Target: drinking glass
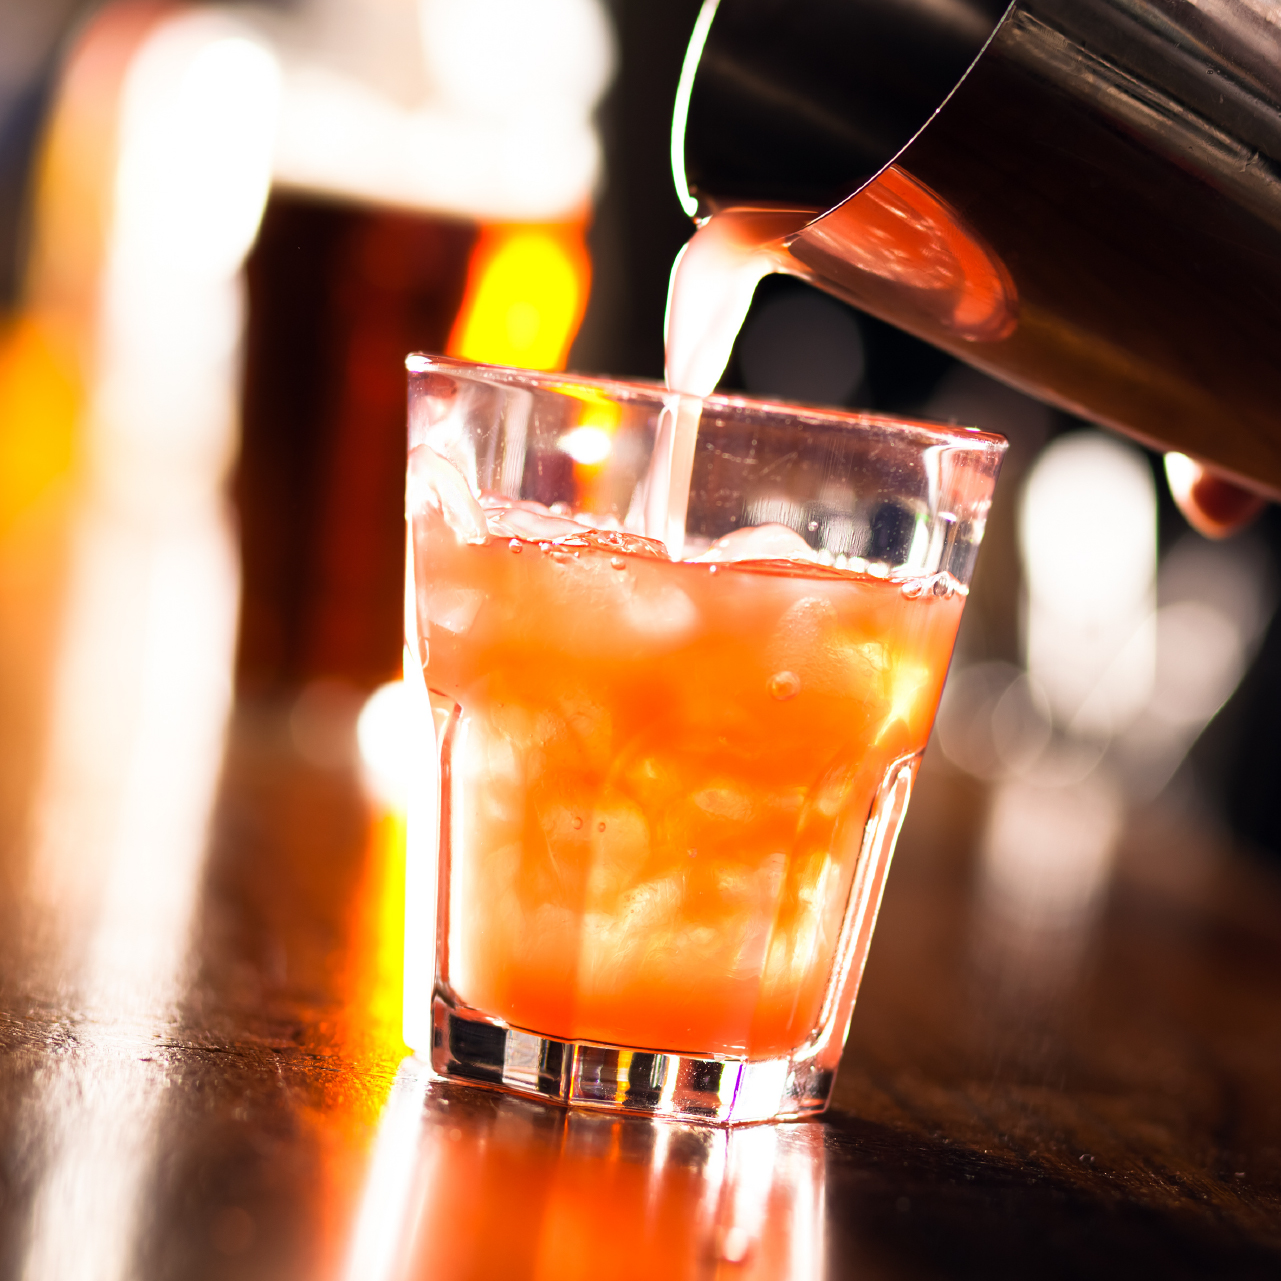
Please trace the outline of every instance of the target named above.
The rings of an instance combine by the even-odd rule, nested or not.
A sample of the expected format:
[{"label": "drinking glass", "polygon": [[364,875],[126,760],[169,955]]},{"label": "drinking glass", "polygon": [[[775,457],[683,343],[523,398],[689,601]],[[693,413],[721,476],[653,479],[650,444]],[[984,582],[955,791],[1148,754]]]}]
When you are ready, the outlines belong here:
[{"label": "drinking glass", "polygon": [[416,773],[407,886],[406,1040],[444,1076],[568,1104],[728,1124],[818,1113],[829,1100],[893,849],[938,704],[1005,441],[977,430],[727,396],[693,397],[652,385],[498,368],[418,354],[410,357],[406,672],[420,729],[430,725],[437,751]]}]

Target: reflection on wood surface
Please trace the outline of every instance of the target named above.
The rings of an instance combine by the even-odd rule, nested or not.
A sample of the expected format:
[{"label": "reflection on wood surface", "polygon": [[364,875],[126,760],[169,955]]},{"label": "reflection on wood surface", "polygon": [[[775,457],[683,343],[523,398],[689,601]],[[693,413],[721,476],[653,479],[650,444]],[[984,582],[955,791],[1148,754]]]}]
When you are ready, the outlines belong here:
[{"label": "reflection on wood surface", "polygon": [[720,1129],[556,1109],[510,1097],[431,1082],[424,1066],[411,1058],[402,1065],[380,1128],[348,1267],[348,1278],[459,1278],[476,1276],[589,1277],[594,1275],[687,1277],[714,1276],[805,1278],[822,1275],[824,1132],[817,1123]]},{"label": "reflection on wood surface", "polygon": [[[0,941],[0,1137],[11,1174],[0,1216],[6,1270],[18,1276],[46,1186],[62,1165],[67,1134],[84,1154],[80,1247],[95,1223],[133,1222],[124,1246],[99,1239],[90,1276],[102,1276],[111,1250],[129,1276],[350,1278],[358,1263],[370,1277],[522,1277],[591,1266],[624,1277],[657,1259],[670,1275],[989,1276],[1115,1277],[1153,1268],[1171,1277],[1266,1277],[1280,1260],[1281,1144],[1272,1095],[1281,1058],[1281,894],[1268,876],[1153,816],[1122,837],[1113,887],[1066,985],[1008,991],[986,951],[976,965],[975,853],[985,805],[982,788],[935,765],[926,769],[890,884],[832,1113],[816,1124],[725,1133],[579,1114],[424,1081],[404,1059],[390,1005],[398,976],[379,922],[397,908],[392,828],[376,828],[351,772],[312,766],[296,754],[284,714],[246,706],[235,717],[207,860],[197,876],[190,978],[168,1017],[152,1023],[108,1002],[92,1010],[46,976],[67,973],[73,955],[55,935],[28,931],[34,908],[11,879],[23,849],[12,808],[5,811],[3,937]],[[22,784],[24,743],[5,728],[0,773],[9,796]]]}]

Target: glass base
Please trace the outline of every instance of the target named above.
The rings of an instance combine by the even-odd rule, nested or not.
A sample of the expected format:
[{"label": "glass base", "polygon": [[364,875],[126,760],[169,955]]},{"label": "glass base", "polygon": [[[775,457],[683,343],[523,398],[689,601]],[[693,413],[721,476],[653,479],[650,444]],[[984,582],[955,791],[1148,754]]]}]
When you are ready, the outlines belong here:
[{"label": "glass base", "polygon": [[836,1074],[804,1050],[789,1056],[760,1060],[665,1053],[591,1042],[562,1040],[516,1029],[473,1010],[456,1007],[437,994],[433,1002],[431,1064],[437,1075],[564,1105],[724,1125],[803,1117],[823,1111],[828,1102]]}]

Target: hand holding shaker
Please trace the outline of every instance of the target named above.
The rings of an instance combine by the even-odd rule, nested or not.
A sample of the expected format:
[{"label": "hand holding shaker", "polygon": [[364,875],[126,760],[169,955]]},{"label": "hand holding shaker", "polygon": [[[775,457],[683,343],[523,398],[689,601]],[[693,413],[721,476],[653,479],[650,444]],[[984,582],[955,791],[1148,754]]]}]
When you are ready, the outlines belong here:
[{"label": "hand holding shaker", "polygon": [[410,859],[405,1023],[411,1043],[444,1076],[570,1104],[726,1123],[805,1115],[827,1106],[891,856],[938,702],[1005,442],[996,436],[869,415],[680,393],[649,385],[486,367],[438,357],[410,357],[409,566],[406,676],[436,730],[438,778],[421,777],[415,803],[427,808],[438,787],[437,842]]}]

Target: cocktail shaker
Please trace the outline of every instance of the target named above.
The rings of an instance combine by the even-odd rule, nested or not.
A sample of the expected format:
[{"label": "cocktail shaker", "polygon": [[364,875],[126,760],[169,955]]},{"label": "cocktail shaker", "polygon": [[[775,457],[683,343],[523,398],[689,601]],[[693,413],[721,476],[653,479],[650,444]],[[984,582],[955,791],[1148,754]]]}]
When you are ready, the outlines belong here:
[{"label": "cocktail shaker", "polygon": [[977,0],[706,0],[687,55],[674,119],[673,160],[678,189],[692,217],[727,207],[771,203],[811,207],[816,215],[788,243],[792,270],[832,293],[1043,399],[1160,448],[1185,452],[1256,488],[1281,496],[1281,19],[1272,0]]}]

